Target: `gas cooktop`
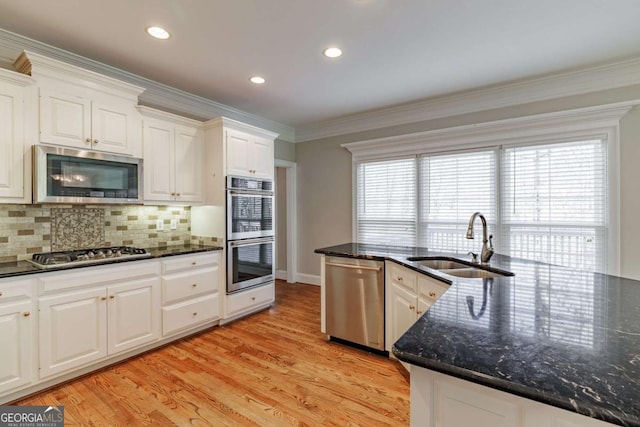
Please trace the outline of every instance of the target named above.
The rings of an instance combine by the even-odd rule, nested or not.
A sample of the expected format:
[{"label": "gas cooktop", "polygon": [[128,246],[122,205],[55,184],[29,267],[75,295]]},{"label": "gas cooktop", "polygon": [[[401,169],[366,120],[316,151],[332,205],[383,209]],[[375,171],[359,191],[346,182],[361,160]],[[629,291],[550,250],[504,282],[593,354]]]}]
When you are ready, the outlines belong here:
[{"label": "gas cooktop", "polygon": [[96,264],[112,262],[122,260],[138,259],[152,257],[145,249],[126,246],[115,246],[113,247],[107,247],[43,253],[39,253],[33,254],[32,259],[27,261],[42,269],[51,269],[72,267],[89,264]]}]

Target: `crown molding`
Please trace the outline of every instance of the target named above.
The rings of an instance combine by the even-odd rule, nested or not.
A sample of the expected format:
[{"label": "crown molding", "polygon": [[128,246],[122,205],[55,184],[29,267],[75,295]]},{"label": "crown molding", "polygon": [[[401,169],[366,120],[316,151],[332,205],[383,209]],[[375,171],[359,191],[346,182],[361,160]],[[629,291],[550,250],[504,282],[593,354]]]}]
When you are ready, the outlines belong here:
[{"label": "crown molding", "polygon": [[136,108],[140,113],[142,115],[143,119],[148,118],[171,122],[180,125],[190,126],[199,128],[203,128],[203,122],[185,117],[161,110],[145,106],[138,105]]},{"label": "crown molding", "polygon": [[624,61],[531,79],[427,99],[420,101],[360,113],[296,128],[296,142],[300,142],[413,123],[447,117],[553,99],[640,84],[640,57]]},{"label": "crown molding", "polygon": [[17,73],[16,72],[0,68],[0,80],[5,81],[11,82],[13,84],[23,86],[28,86],[35,85],[35,81],[29,76]]},{"label": "crown molding", "polygon": [[295,129],[289,126],[198,96],[117,68],[23,36],[0,28],[0,64],[8,69],[24,50],[77,67],[119,80],[128,84],[145,88],[145,90],[139,97],[140,104],[159,109],[184,114],[204,120],[220,116],[232,117],[233,119],[275,132],[280,135],[280,139],[291,142],[295,142]]},{"label": "crown molding", "polygon": [[560,134],[584,136],[585,132],[601,133],[603,129],[618,126],[620,119],[632,108],[640,104],[640,99],[611,104],[502,120],[415,133],[348,143],[340,145],[352,153],[353,161],[373,160],[392,157],[398,157],[447,151],[495,147],[505,142],[509,144],[520,143],[539,142],[556,137]]},{"label": "crown molding", "polygon": [[279,136],[277,133],[242,122],[226,117],[218,117],[204,123],[204,129],[219,128],[226,127],[264,137],[270,139],[275,139]]}]

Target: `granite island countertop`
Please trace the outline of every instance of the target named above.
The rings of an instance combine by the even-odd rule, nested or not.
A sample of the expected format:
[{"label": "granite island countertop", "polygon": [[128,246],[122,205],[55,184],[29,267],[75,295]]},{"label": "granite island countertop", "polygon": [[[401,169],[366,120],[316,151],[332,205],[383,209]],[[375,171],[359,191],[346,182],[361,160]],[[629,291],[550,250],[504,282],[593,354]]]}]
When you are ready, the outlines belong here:
[{"label": "granite island countertop", "polygon": [[424,274],[445,280],[452,285],[444,294],[392,347],[392,352],[399,360],[612,423],[627,426],[640,426],[640,281],[535,262],[496,254],[491,260],[491,267],[513,272],[516,276],[487,279],[467,279],[444,275],[407,259],[416,256],[444,256],[468,260],[467,255],[434,251],[423,248],[400,247],[348,243],[315,250],[321,254],[381,260],[387,259]]},{"label": "granite island countertop", "polygon": [[133,259],[121,259],[115,258],[107,262],[92,264],[86,264],[68,267],[61,269],[41,269],[26,261],[21,261],[0,263],[0,279],[10,277],[64,270],[70,270],[80,268],[85,268],[100,265],[104,265],[122,262],[133,262],[148,259],[210,251],[218,251],[224,248],[217,246],[196,245],[192,244],[181,244],[161,247],[144,248],[151,254],[151,258]]}]

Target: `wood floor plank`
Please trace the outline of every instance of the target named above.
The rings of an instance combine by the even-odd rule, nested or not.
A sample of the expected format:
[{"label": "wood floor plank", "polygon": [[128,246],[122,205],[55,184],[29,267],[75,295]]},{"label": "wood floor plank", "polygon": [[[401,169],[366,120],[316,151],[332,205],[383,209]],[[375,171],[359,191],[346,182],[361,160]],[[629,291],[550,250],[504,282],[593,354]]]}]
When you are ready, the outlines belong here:
[{"label": "wood floor plank", "polygon": [[315,286],[276,281],[276,301],[271,308],[224,326],[215,328],[72,381],[15,403],[19,405],[64,405],[66,425],[91,426],[333,426],[405,426],[409,424],[409,380],[397,361],[329,341],[320,332],[320,288]]}]

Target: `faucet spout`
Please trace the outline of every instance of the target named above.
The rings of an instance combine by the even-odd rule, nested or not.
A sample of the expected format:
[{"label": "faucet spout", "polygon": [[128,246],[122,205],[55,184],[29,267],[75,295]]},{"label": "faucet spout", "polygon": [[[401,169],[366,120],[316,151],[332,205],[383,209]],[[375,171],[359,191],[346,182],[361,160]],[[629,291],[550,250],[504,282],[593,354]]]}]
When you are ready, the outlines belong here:
[{"label": "faucet spout", "polygon": [[476,212],[471,216],[466,234],[466,239],[474,239],[473,233],[475,220],[478,216],[480,219],[482,224],[483,234],[483,243],[481,253],[481,263],[488,263],[494,252],[492,241],[493,236],[491,235],[488,236],[487,227],[487,223],[485,218],[483,214],[479,212]]}]

